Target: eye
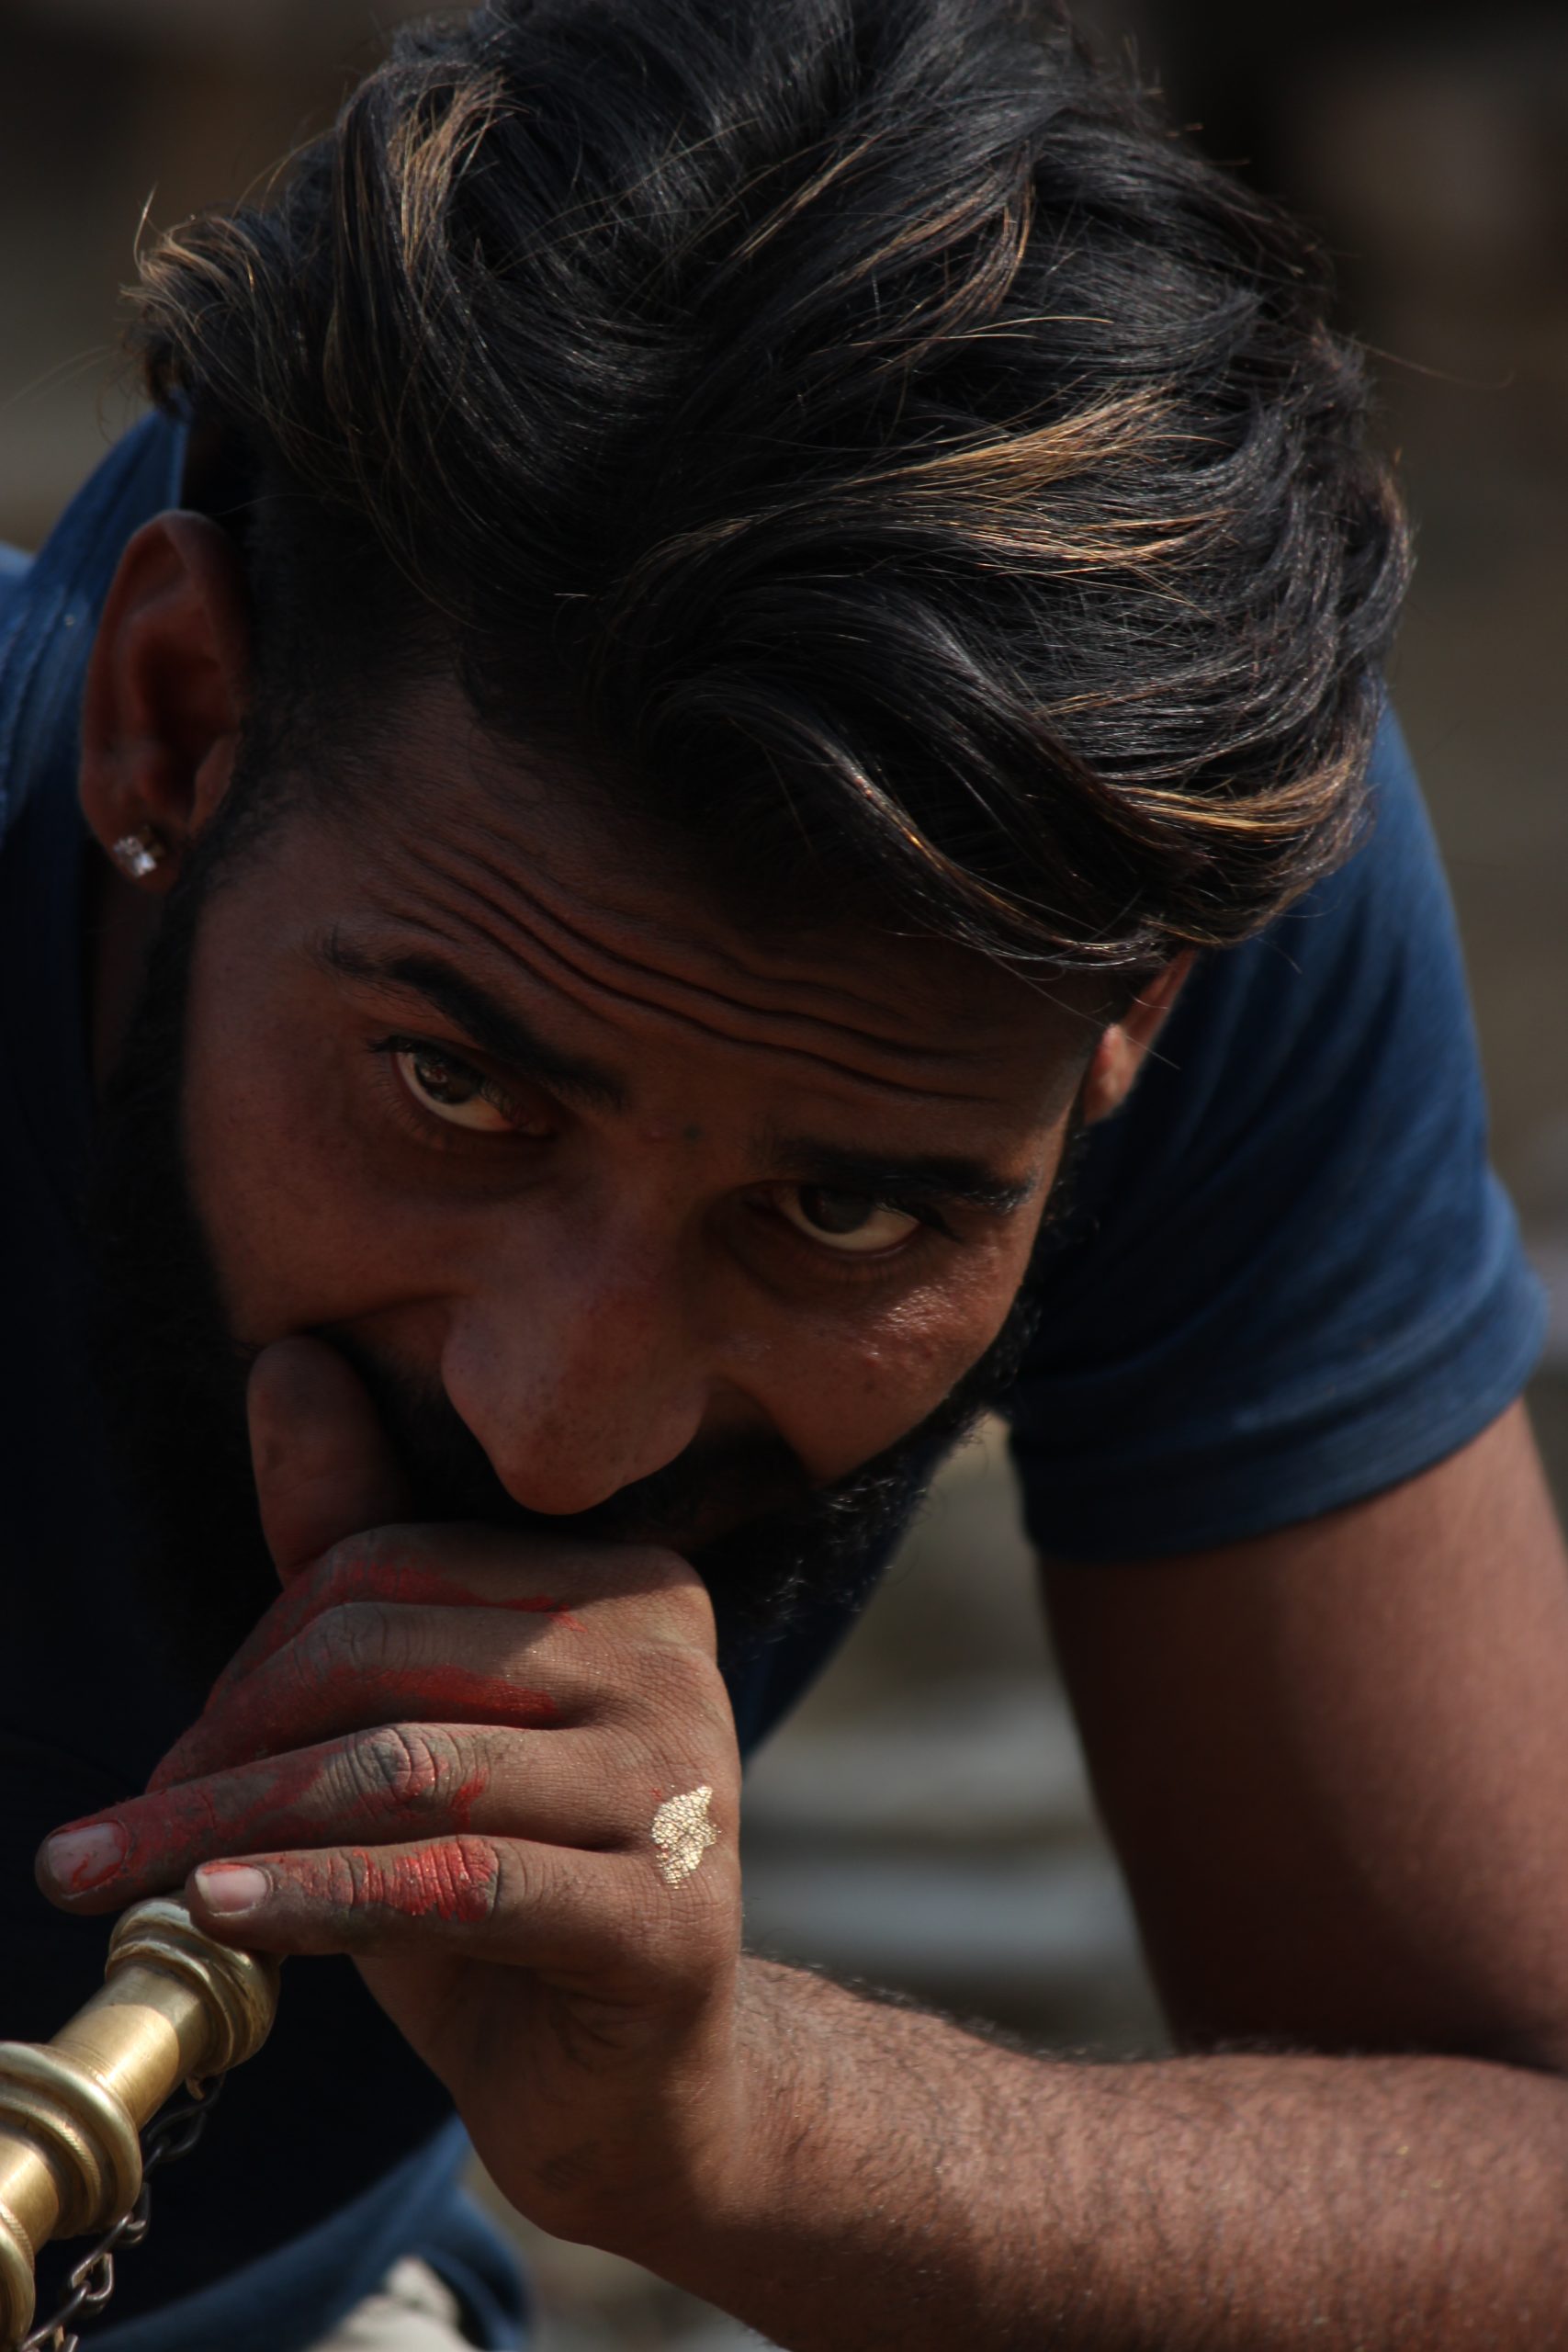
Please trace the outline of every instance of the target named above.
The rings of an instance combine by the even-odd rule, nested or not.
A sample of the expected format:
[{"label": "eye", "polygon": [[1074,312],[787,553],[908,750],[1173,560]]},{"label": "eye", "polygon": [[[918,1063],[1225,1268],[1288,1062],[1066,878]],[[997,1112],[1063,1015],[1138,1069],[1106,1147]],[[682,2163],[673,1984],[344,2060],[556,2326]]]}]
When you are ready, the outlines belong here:
[{"label": "eye", "polygon": [[518,1123],[508,1112],[497,1088],[470,1066],[429,1048],[411,1045],[394,1049],[393,1060],[402,1081],[420,1104],[446,1124],[485,1133],[514,1132]]},{"label": "eye", "polygon": [[817,1185],[798,1185],[782,1189],[778,1204],[788,1222],[810,1239],[842,1254],[874,1254],[895,1249],[920,1227],[921,1220],[913,1214],[862,1193]]}]

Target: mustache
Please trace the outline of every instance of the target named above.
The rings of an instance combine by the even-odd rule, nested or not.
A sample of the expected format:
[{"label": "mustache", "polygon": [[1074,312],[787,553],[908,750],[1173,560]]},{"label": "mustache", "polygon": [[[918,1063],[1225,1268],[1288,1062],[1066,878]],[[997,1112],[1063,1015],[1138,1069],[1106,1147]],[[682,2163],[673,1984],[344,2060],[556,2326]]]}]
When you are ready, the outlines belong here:
[{"label": "mustache", "polygon": [[819,1495],[794,1450],[774,1431],[745,1430],[700,1435],[666,1464],[576,1514],[551,1514],[531,1509],[510,1495],[485,1450],[439,1385],[385,1360],[341,1329],[323,1328],[316,1334],[344,1356],[363,1382],[411,1485],[416,1516],[421,1521],[478,1523],[507,1531],[605,1542],[657,1545],[691,1555],[745,1523],[808,1509]]},{"label": "mustache", "polygon": [[706,1581],[718,1616],[721,1655],[732,1667],[834,1592],[852,1595],[901,1534],[925,1490],[943,1444],[973,1422],[979,1407],[978,1384],[950,1397],[928,1422],[838,1483],[815,1486],[795,1453],[777,1432],[753,1430],[699,1436],[669,1464],[578,1514],[546,1514],[516,1502],[438,1383],[411,1375],[341,1330],[322,1327],[314,1334],[342,1351],[364,1382],[411,1486],[414,1515],[421,1522],[477,1524],[563,1541],[650,1544],[680,1553]]}]

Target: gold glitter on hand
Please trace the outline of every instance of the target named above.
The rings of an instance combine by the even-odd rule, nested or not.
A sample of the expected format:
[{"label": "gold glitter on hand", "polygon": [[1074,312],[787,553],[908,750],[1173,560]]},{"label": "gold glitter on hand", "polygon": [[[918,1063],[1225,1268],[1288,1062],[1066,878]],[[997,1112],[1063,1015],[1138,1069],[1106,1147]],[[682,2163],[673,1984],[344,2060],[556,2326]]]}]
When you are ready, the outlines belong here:
[{"label": "gold glitter on hand", "polygon": [[660,1853],[659,1869],[666,1883],[673,1886],[696,1870],[705,1852],[717,1841],[719,1832],[708,1817],[708,1804],[714,1791],[705,1783],[694,1791],[667,1800],[659,1808],[652,1822],[651,1838]]}]

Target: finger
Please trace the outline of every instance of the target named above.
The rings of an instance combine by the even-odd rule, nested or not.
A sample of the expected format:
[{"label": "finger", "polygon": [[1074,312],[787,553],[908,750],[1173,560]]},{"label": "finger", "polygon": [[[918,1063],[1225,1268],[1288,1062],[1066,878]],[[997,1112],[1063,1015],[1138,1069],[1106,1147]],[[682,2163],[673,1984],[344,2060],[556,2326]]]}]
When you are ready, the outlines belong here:
[{"label": "finger", "polygon": [[403,1720],[498,1724],[521,1729],[666,1712],[676,1721],[688,1706],[699,1720],[729,1715],[715,1656],[711,1604],[682,1590],[656,1609],[641,1603],[592,1634],[568,1611],[518,1614],[478,1605],[431,1609],[372,1600],[325,1609],[273,1655],[216,1688],[200,1717],[160,1762],[148,1785],[152,1791],[360,1729]]},{"label": "finger", "polygon": [[615,1856],[470,1835],[400,1846],[266,1853],[205,1865],[189,1881],[186,1895],[197,1924],[222,1939],[280,1954],[348,1952],[362,1956],[465,1956],[555,1973],[592,1973],[611,1991],[605,1972],[624,1969],[626,1992],[644,1999],[658,1977],[702,1967],[706,1928],[733,1917],[735,1870],[732,1826],[726,1824],[702,1867],[672,1888],[660,1877],[651,1840],[646,1856]]},{"label": "finger", "polygon": [[580,1732],[547,1739],[467,1725],[395,1724],[132,1800],[61,1828],[41,1848],[37,1872],[43,1892],[62,1906],[85,1912],[106,1911],[177,1885],[205,1860],[274,1849],[389,1843],[471,1832],[600,1849],[628,1846],[648,1828],[649,1808],[639,1807],[625,1773],[609,1768],[602,1741]]},{"label": "finger", "polygon": [[398,1460],[362,1382],[342,1354],[321,1340],[298,1335],[264,1347],[252,1368],[247,1395],[252,1454],[263,1529],[277,1569],[286,1581],[344,1536],[410,1516],[411,1497]]},{"label": "finger", "polygon": [[558,1591],[536,1588],[558,1582],[581,1555],[537,1539],[508,1538],[502,1557],[496,1558],[497,1540],[479,1529],[387,1524],[333,1546],[324,1555],[296,1575],[235,1654],[213,1685],[213,1699],[288,1645],[314,1618],[333,1607],[362,1600],[399,1605],[479,1606],[556,1619],[570,1630],[581,1631],[581,1623]]},{"label": "finger", "polygon": [[360,1603],[333,1611],[309,1624],[296,1640],[212,1703],[162,1760],[148,1784],[150,1792],[362,1730],[407,1720],[539,1729],[581,1721],[602,1686],[603,1675],[552,1659],[546,1680],[538,1662],[517,1653],[513,1623],[484,1610],[428,1611]]}]

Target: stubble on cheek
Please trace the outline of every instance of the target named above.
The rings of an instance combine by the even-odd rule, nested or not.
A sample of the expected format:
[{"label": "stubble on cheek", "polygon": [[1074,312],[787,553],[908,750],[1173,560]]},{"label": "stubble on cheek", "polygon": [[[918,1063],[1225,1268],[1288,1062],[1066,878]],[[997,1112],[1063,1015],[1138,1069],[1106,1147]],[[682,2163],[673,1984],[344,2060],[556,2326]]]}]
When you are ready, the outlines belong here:
[{"label": "stubble on cheek", "polygon": [[252,933],[256,925],[242,920],[243,881],[215,896],[197,944],[192,969],[180,1109],[181,1143],[190,1197],[232,1334],[247,1355],[276,1338],[355,1315],[377,1292],[377,1270],[389,1251],[388,1211],[362,1125],[360,1050],[294,943]]}]

